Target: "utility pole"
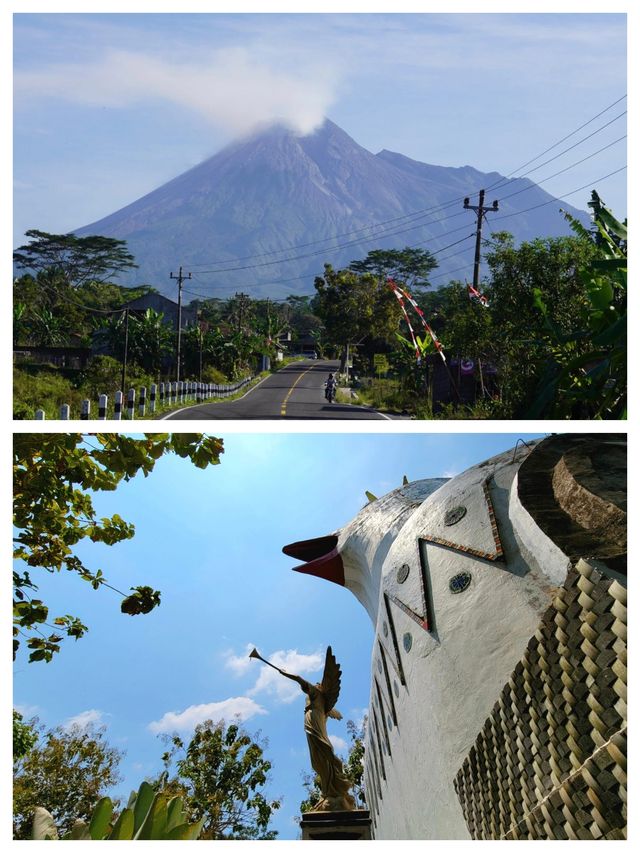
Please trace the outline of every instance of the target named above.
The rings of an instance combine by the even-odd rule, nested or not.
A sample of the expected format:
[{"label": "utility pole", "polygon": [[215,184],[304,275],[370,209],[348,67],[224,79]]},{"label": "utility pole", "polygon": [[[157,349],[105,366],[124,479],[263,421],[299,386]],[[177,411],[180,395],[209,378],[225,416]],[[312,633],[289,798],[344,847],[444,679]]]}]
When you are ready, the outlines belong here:
[{"label": "utility pole", "polygon": [[124,347],[122,367],[121,378],[121,385],[122,393],[126,395],[126,377],[128,357],[128,343],[129,321],[129,308],[124,308]]},{"label": "utility pole", "polygon": [[181,323],[182,301],[182,284],[184,280],[191,280],[191,272],[183,276],[182,267],[181,265],[177,276],[170,272],[170,278],[178,281],[178,322],[177,335],[176,358],[176,382],[180,382],[181,337]]},{"label": "utility pole", "polygon": [[464,209],[476,210],[477,216],[476,240],[474,264],[473,287],[477,290],[479,282],[480,256],[483,218],[486,212],[493,212],[498,211],[498,201],[494,200],[491,207],[484,207],[485,189],[479,190],[479,205],[469,205],[469,197],[464,198]]}]

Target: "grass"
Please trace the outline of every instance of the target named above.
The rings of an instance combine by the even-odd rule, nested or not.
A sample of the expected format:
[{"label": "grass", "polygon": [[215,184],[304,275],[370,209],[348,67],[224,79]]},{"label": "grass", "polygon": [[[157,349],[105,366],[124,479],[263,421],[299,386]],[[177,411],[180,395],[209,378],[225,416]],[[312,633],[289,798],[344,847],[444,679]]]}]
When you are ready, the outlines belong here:
[{"label": "grass", "polygon": [[[64,404],[70,405],[70,419],[80,419],[83,400],[88,399],[91,405],[90,418],[96,420],[98,413],[98,400],[100,393],[106,393],[108,398],[107,419],[114,419],[114,392],[119,389],[120,367],[114,359],[102,360],[98,357],[86,372],[75,374],[76,382],[69,378],[68,373],[52,365],[30,365],[22,367],[14,367],[13,380],[13,417],[17,420],[34,420],[38,408],[43,411],[47,420],[60,420],[60,407]],[[198,404],[193,400],[172,404],[165,402],[161,407],[157,399],[155,413],[150,413],[149,393],[151,384],[158,381],[137,369],[131,368],[131,381],[126,384],[136,390],[135,420],[153,420],[162,415]],[[286,359],[278,363],[269,371],[260,373],[238,391],[226,397],[207,399],[207,403],[231,402],[241,397],[265,377],[300,359]],[[147,388],[147,403],[145,416],[138,416],[139,389]],[[215,376],[216,384],[234,384],[220,373]],[[126,397],[123,403],[122,419],[126,421]]]}]

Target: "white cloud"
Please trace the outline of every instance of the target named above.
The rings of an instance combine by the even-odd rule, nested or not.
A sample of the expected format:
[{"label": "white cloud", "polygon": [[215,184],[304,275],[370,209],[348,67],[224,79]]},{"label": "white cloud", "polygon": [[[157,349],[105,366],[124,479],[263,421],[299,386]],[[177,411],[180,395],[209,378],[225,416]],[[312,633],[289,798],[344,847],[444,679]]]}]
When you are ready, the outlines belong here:
[{"label": "white cloud", "polygon": [[229,720],[237,719],[242,722],[258,714],[264,714],[268,712],[253,700],[245,696],[228,698],[222,701],[189,706],[182,711],[170,711],[165,713],[160,720],[149,723],[148,728],[151,732],[156,733],[193,730],[196,725],[207,720],[219,721],[220,719]]},{"label": "white cloud", "polygon": [[245,654],[235,655],[232,650],[228,650],[222,654],[226,662],[224,664],[226,668],[231,670],[235,676],[239,676],[243,675],[250,670],[252,663],[252,659],[248,656],[254,647],[253,643],[247,643]]},{"label": "white cloud", "polygon": [[[271,668],[263,665],[253,688],[247,692],[249,696],[259,693],[266,693],[275,697],[278,702],[288,703],[294,701],[300,694],[300,687],[294,682],[284,677]],[[269,655],[269,662],[291,674],[306,676],[320,671],[324,663],[324,656],[319,652],[306,655],[300,653],[296,650],[279,650]]]},{"label": "white cloud", "polygon": [[310,133],[321,124],[335,98],[336,81],[329,63],[312,63],[289,70],[278,70],[266,62],[255,59],[247,49],[227,47],[201,61],[188,60],[176,61],[124,50],[108,52],[103,58],[87,63],[58,64],[32,71],[17,71],[14,77],[16,102],[25,97],[53,98],[96,107],[132,107],[149,100],[164,101],[195,112],[213,125],[238,135],[247,133],[259,124],[282,121],[301,133]]},{"label": "white cloud", "polygon": [[337,753],[338,752],[347,749],[347,742],[342,738],[338,736],[334,735],[329,735],[329,739],[333,746]]},{"label": "white cloud", "polygon": [[23,720],[27,720],[35,716],[40,710],[39,706],[33,705],[16,704],[12,706],[16,711],[22,715]]},{"label": "white cloud", "polygon": [[103,722],[104,712],[96,709],[91,709],[82,712],[74,716],[67,719],[63,724],[64,729],[69,730],[74,727],[84,729],[93,724],[100,724]]}]

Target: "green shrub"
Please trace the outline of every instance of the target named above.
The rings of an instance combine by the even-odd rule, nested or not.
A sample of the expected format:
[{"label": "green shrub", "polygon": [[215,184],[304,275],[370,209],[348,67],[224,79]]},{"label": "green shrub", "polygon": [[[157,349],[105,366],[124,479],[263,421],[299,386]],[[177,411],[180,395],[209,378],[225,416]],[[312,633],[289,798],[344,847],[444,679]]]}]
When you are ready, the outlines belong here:
[{"label": "green shrub", "polygon": [[45,413],[47,419],[58,419],[60,415],[60,405],[68,403],[73,411],[79,416],[83,395],[70,381],[62,376],[55,367],[41,366],[41,370],[36,373],[18,368],[14,368],[13,381],[14,419],[33,419],[36,409],[42,409]]},{"label": "green shrub", "polygon": [[122,365],[118,360],[108,356],[100,355],[93,358],[82,375],[80,389],[84,397],[96,402],[100,394],[108,394],[111,403],[116,391],[121,390],[126,394],[130,387],[138,389],[144,387],[149,391],[151,384],[159,382],[147,373],[137,365],[131,365],[127,367],[126,379],[127,389],[121,388]]},{"label": "green shrub", "polygon": [[228,384],[229,380],[222,371],[212,366],[206,366],[202,372],[202,381],[207,383],[220,384]]},{"label": "green shrub", "polygon": [[[63,836],[61,840],[189,840],[198,839],[204,820],[189,824],[185,814],[182,799],[178,797],[170,797],[162,792],[156,792],[149,783],[143,782],[138,792],[133,792],[126,807],[115,820],[113,802],[106,796],[96,804],[89,824],[80,819],[76,820],[70,833]],[[37,807],[34,814],[32,840],[58,840],[59,836],[53,817],[45,808]]]}]

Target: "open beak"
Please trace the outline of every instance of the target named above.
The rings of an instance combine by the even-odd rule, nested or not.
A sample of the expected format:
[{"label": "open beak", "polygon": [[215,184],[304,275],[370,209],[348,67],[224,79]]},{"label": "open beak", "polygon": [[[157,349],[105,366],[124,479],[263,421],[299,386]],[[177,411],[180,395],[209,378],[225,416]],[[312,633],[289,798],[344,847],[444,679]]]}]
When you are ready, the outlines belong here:
[{"label": "open beak", "polygon": [[294,567],[295,571],[316,576],[343,586],[345,585],[345,579],[342,558],[338,551],[338,535],[330,535],[292,543],[283,547],[283,552],[289,556],[304,561],[304,565]]}]

